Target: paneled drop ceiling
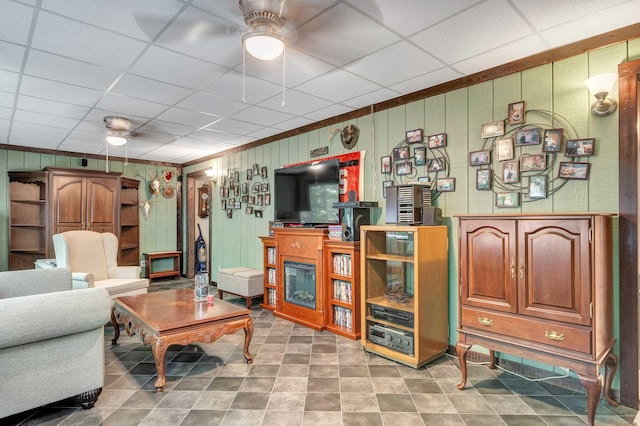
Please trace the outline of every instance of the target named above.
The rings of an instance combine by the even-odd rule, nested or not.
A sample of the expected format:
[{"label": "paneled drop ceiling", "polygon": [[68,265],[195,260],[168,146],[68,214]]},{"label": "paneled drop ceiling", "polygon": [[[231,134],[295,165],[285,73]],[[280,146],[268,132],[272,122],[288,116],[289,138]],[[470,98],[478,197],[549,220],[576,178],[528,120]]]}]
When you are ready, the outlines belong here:
[{"label": "paneled drop ceiling", "polygon": [[[240,37],[244,27],[237,0],[0,0],[0,144],[95,154],[105,154],[103,116],[120,115],[132,119],[135,136],[127,145],[128,157],[162,162],[185,163],[347,112],[456,79],[524,57],[639,22],[640,0],[287,0],[295,19],[296,37],[286,49],[286,105],[282,106],[282,60],[266,62],[246,57],[245,99],[243,103],[243,57]],[[125,156],[124,147],[111,147],[110,155]]]}]

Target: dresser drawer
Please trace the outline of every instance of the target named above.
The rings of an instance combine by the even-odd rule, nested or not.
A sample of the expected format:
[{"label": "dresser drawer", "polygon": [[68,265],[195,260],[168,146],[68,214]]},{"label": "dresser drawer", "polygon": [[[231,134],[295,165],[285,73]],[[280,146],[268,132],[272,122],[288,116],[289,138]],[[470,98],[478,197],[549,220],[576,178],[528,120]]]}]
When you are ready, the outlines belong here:
[{"label": "dresser drawer", "polygon": [[559,348],[587,353],[591,353],[591,328],[561,324],[555,322],[514,315],[504,314],[462,306],[461,311],[461,328],[465,329],[472,328],[487,332],[495,333],[544,344]]}]

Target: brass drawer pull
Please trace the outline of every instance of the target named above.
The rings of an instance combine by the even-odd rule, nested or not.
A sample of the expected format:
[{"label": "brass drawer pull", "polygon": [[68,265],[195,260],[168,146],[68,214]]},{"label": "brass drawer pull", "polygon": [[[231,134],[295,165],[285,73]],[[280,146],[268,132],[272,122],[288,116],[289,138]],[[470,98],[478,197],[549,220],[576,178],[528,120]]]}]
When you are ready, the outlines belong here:
[{"label": "brass drawer pull", "polygon": [[487,318],[481,318],[479,317],[478,319],[479,323],[485,326],[487,326],[489,327],[493,325],[494,321]]},{"label": "brass drawer pull", "polygon": [[550,332],[545,330],[545,336],[550,339],[552,340],[559,341],[563,341],[564,339],[564,334],[553,331]]}]

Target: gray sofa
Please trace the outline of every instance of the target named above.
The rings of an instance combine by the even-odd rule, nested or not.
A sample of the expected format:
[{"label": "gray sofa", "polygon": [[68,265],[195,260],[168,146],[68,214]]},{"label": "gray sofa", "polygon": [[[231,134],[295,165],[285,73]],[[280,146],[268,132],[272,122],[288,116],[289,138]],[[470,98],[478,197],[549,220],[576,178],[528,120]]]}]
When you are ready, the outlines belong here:
[{"label": "gray sofa", "polygon": [[101,392],[104,381],[104,325],[110,320],[112,301],[106,289],[98,288],[72,290],[71,272],[64,268],[0,272],[0,419],[5,417],[50,403],[73,397],[85,408],[91,408]]}]

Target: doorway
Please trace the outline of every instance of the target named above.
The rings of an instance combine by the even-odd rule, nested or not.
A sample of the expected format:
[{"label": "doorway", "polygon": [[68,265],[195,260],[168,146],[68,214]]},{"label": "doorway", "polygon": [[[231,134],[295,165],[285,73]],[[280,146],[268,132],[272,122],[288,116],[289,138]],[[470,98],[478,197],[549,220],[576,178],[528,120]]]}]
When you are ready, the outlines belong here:
[{"label": "doorway", "polygon": [[[210,268],[210,250],[212,238],[209,214],[210,216],[211,183],[205,173],[202,171],[192,173],[187,175],[187,196],[185,246],[186,244],[186,278],[192,278],[195,276],[196,250],[195,243],[201,230],[207,249],[207,272]],[[206,193],[206,198],[202,196]]]}]

